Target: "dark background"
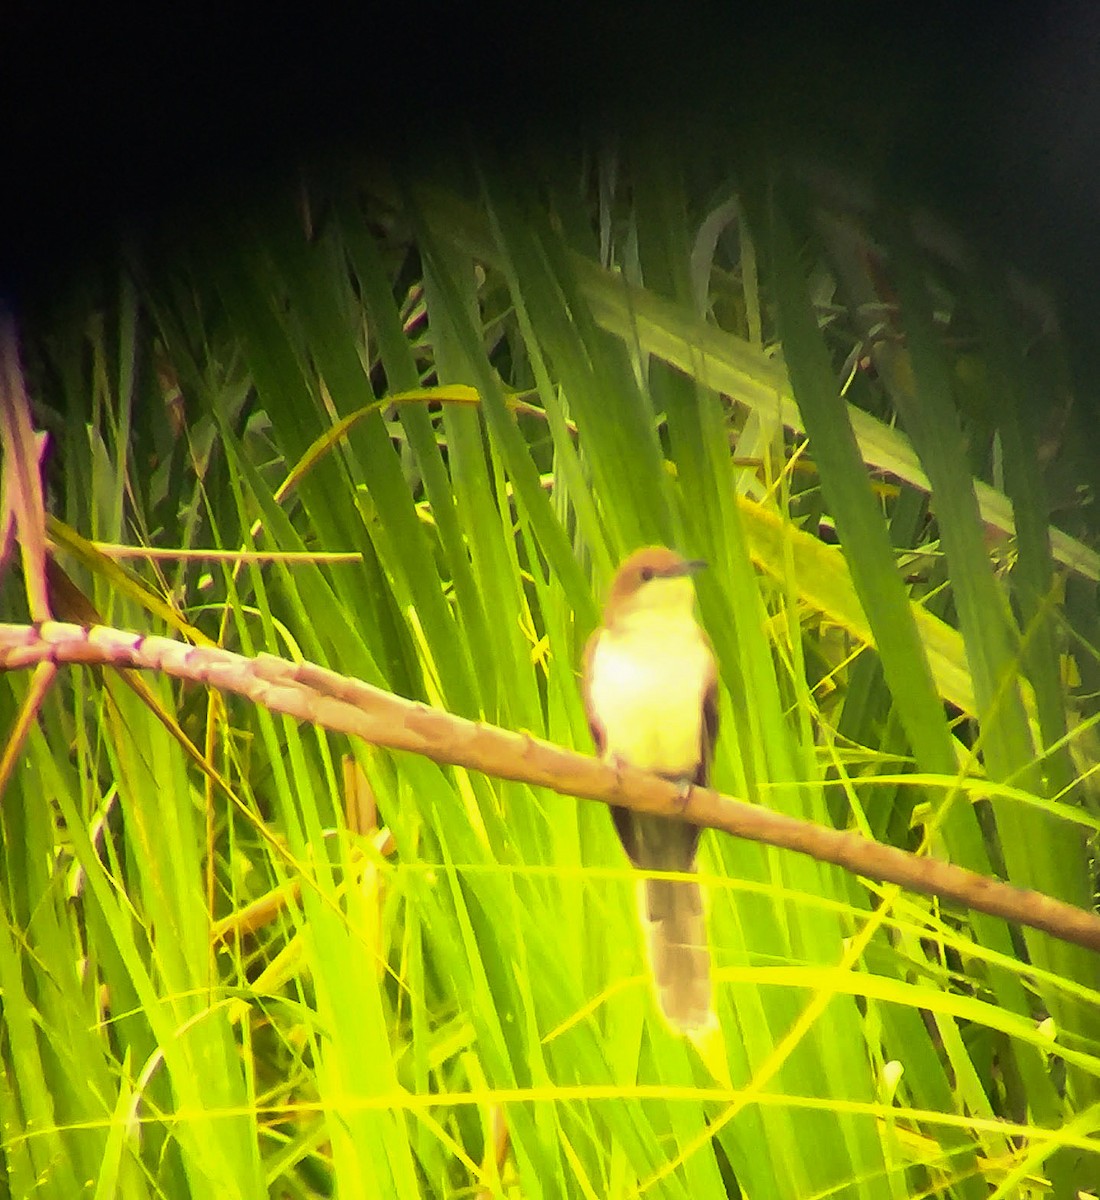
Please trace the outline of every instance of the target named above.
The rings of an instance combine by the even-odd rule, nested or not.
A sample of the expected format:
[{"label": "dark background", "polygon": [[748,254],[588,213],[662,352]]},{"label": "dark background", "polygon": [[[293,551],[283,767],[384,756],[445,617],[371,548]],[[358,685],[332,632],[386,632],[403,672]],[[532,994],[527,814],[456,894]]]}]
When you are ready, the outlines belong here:
[{"label": "dark background", "polygon": [[541,8],[422,3],[336,16],[327,5],[234,16],[194,8],[169,16],[71,13],[49,4],[6,15],[0,53],[3,182],[0,186],[0,291],[17,309],[32,312],[122,234],[187,212],[215,212],[222,196],[262,196],[311,156],[396,153],[425,164],[465,136],[507,155],[616,125],[671,121],[713,154],[728,146],[732,159],[771,150],[811,151],[938,210],[950,224],[1054,291],[1077,359],[1079,388],[1093,392],[1100,207],[1100,19],[1090,3],[1081,0],[1057,6],[958,12],[925,5],[914,15],[891,14],[882,6],[791,7],[652,4]]}]

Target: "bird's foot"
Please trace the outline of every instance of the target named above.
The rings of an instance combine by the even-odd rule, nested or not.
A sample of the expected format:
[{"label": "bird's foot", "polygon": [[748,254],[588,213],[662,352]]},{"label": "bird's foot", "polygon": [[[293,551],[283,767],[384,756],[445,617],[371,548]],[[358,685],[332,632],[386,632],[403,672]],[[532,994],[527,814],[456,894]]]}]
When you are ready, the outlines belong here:
[{"label": "bird's foot", "polygon": [[628,765],[627,761],[614,752],[607,756],[607,761],[612,767],[615,772],[617,788],[621,789],[623,782],[623,774]]},{"label": "bird's foot", "polygon": [[678,786],[677,800],[681,814],[685,811],[689,805],[694,787],[694,783],[690,780],[682,780]]}]

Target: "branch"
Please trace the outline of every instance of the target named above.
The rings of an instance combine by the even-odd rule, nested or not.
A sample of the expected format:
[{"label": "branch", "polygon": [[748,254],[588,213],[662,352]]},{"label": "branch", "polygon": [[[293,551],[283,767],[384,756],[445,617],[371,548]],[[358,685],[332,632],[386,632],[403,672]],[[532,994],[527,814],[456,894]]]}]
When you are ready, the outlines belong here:
[{"label": "branch", "polygon": [[947,900],[1042,931],[1063,940],[1100,951],[1100,916],[1034,891],[1019,888],[935,859],[918,857],[850,832],[840,832],[704,789],[693,788],[685,804],[679,785],[628,766],[617,767],[527,735],[457,717],[308,663],[297,664],[265,653],[252,659],[227,651],[111,629],[47,621],[38,627],[0,624],[0,670],[78,663],[153,670],[245,696],[272,711],[357,737],[375,745],[422,754],[441,764],[457,766],[574,796],[692,822],[757,842],[806,854],[862,876]]}]

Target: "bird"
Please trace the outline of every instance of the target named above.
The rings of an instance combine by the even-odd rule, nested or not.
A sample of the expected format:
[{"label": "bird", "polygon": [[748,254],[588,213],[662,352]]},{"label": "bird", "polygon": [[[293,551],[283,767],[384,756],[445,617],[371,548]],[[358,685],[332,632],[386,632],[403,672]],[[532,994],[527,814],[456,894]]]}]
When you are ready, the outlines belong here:
[{"label": "bird", "polygon": [[[627,556],[613,578],[600,624],[585,646],[582,688],[588,722],[598,753],[606,760],[650,771],[678,783],[686,796],[691,786],[708,787],[718,726],[717,673],[711,642],[694,616],[695,596],[693,576],[707,564],[661,546],[648,546]],[[694,1036],[716,1027],[702,889],[697,880],[674,880],[646,875],[639,883],[639,910],[646,933],[650,971],[660,1009],[673,1032]],[[700,829],[691,823],[612,806],[615,829],[631,864],[646,872],[694,873]]]}]

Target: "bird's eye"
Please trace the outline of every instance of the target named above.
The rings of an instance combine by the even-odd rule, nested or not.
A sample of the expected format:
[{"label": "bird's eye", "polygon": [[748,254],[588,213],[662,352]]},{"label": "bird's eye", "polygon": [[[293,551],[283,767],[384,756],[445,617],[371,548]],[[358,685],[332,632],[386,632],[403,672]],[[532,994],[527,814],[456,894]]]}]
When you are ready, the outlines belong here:
[{"label": "bird's eye", "polygon": [[655,573],[653,568],[647,566],[640,569],[640,577],[643,582],[647,582],[653,579]]}]

